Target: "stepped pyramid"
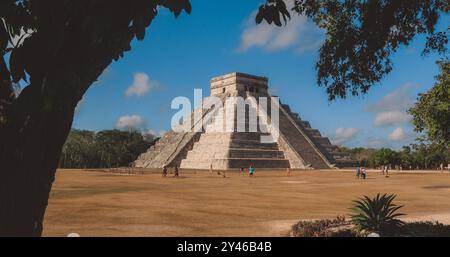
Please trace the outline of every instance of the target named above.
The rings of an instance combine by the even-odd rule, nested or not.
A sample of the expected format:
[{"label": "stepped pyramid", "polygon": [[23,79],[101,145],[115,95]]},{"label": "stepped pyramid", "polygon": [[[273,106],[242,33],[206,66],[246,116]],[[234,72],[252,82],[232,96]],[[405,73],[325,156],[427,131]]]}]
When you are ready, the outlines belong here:
[{"label": "stepped pyramid", "polygon": [[[233,73],[213,78],[211,82],[211,97],[204,100],[203,105],[198,108],[173,131],[167,133],[153,146],[146,152],[139,156],[134,163],[134,167],[149,168],[161,168],[165,166],[178,166],[185,169],[208,169],[212,168],[220,170],[235,169],[252,165],[256,168],[266,168],[329,169],[354,166],[355,162],[345,153],[340,151],[339,147],[332,145],[329,139],[322,136],[318,130],[312,128],[309,122],[301,119],[298,113],[292,112],[288,105],[280,103],[277,99],[268,94],[268,78],[240,73]],[[240,97],[245,100],[246,107],[243,120],[238,118],[236,101],[225,104],[230,97]],[[275,106],[278,111],[278,127],[271,126],[274,117],[272,110]],[[250,128],[251,112],[257,113],[257,126]],[[268,99],[266,109],[257,108],[262,98]],[[271,142],[262,142],[262,137],[276,139]],[[217,108],[218,100],[223,103],[224,109]],[[183,132],[176,132],[181,128],[185,128]]]}]

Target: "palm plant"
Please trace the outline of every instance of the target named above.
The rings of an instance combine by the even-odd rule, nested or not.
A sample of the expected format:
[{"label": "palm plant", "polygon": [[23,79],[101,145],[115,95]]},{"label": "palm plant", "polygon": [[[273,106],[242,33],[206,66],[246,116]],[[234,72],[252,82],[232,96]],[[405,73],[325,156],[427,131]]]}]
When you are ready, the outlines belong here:
[{"label": "palm plant", "polygon": [[403,207],[392,203],[396,196],[397,195],[391,194],[390,195],[384,194],[382,195],[378,194],[374,198],[370,198],[367,196],[354,201],[355,205],[352,209],[353,213],[351,216],[352,222],[360,229],[372,232],[375,232],[381,235],[391,235],[396,232],[399,232],[401,228],[405,223],[398,219],[397,218],[406,214],[396,212]]}]

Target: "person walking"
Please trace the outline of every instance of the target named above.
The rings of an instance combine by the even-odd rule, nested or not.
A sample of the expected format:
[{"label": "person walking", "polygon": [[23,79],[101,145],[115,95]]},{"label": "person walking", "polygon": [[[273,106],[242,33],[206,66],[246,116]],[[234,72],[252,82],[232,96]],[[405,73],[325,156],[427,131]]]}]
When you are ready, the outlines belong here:
[{"label": "person walking", "polygon": [[177,166],[175,166],[174,169],[174,175],[175,177],[179,177],[179,171]]},{"label": "person walking", "polygon": [[166,166],[163,166],[162,175],[163,177],[167,177],[168,171]]},{"label": "person walking", "polygon": [[240,169],[240,175],[243,176],[244,176],[245,170],[242,166]]},{"label": "person walking", "polygon": [[366,171],[365,167],[362,167],[361,170],[361,175],[364,180],[366,179]]},{"label": "person walking", "polygon": [[360,167],[357,167],[356,175],[357,179],[360,179],[361,171]]},{"label": "person walking", "polygon": [[254,170],[253,165],[250,165],[249,170],[249,176],[252,177],[253,177],[254,173]]}]

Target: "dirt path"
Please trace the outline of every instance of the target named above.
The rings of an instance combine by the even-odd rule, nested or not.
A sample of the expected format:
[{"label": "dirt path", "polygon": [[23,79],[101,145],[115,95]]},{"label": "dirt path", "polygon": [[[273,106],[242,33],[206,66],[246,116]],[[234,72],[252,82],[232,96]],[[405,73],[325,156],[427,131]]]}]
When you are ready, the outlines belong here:
[{"label": "dirt path", "polygon": [[356,180],[353,172],[335,171],[294,171],[289,178],[284,172],[272,171],[257,172],[254,178],[243,177],[236,173],[227,172],[227,179],[204,172],[181,174],[181,178],[163,178],[157,174],[140,176],[117,176],[99,172],[91,172],[79,170],[62,170],[57,173],[57,178],[53,188],[46,216],[44,236],[64,236],[73,231],[86,236],[283,236],[287,234],[291,225],[302,219],[332,218],[348,214],[352,200],[363,195],[373,195],[379,192],[398,194],[397,202],[405,206],[403,212],[409,214],[406,218],[411,220],[426,219],[450,223],[450,174],[428,174],[392,173],[388,179],[378,173],[369,173],[368,180]]}]

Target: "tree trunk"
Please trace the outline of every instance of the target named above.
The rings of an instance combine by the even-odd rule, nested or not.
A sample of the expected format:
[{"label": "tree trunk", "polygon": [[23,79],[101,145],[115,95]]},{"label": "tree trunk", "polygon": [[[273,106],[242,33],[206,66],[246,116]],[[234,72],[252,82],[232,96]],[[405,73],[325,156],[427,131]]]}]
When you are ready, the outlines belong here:
[{"label": "tree trunk", "polygon": [[[43,229],[43,220],[56,170],[63,145],[71,128],[74,110],[79,97],[73,95],[70,85],[73,86],[73,81],[69,82],[61,78],[68,74],[62,73],[53,77],[49,76],[40,83],[31,85],[24,89],[12,111],[6,127],[1,130],[0,163],[0,236],[41,236]],[[68,84],[70,87],[62,86],[52,86],[59,83]]]},{"label": "tree trunk", "polygon": [[[24,55],[31,58],[26,66],[31,82],[11,105],[0,102],[0,116],[6,113],[6,120],[0,120],[0,236],[41,236],[43,227],[43,220],[62,147],[71,128],[73,116],[76,105],[87,89],[100,75],[111,62],[122,57],[124,52],[131,49],[130,43],[137,33],[143,37],[145,27],[149,25],[157,13],[156,8],[160,1],[139,1],[140,11],[145,11],[135,17],[136,4],[125,5],[120,1],[96,1],[88,4],[83,1],[71,1],[71,8],[61,8],[66,5],[59,1],[52,1],[52,5],[59,4],[57,9],[42,8],[37,13],[39,28],[30,38],[26,39],[21,47]],[[107,21],[99,22],[94,19],[86,19],[87,13],[92,17],[109,17]],[[134,22],[147,24],[140,30],[133,26]],[[0,79],[0,83],[10,83],[9,76]],[[62,19],[63,23],[55,23],[56,18]],[[5,65],[0,65],[0,69],[5,69]],[[2,94],[0,100],[7,99]],[[42,11],[49,10],[48,14]]]}]

